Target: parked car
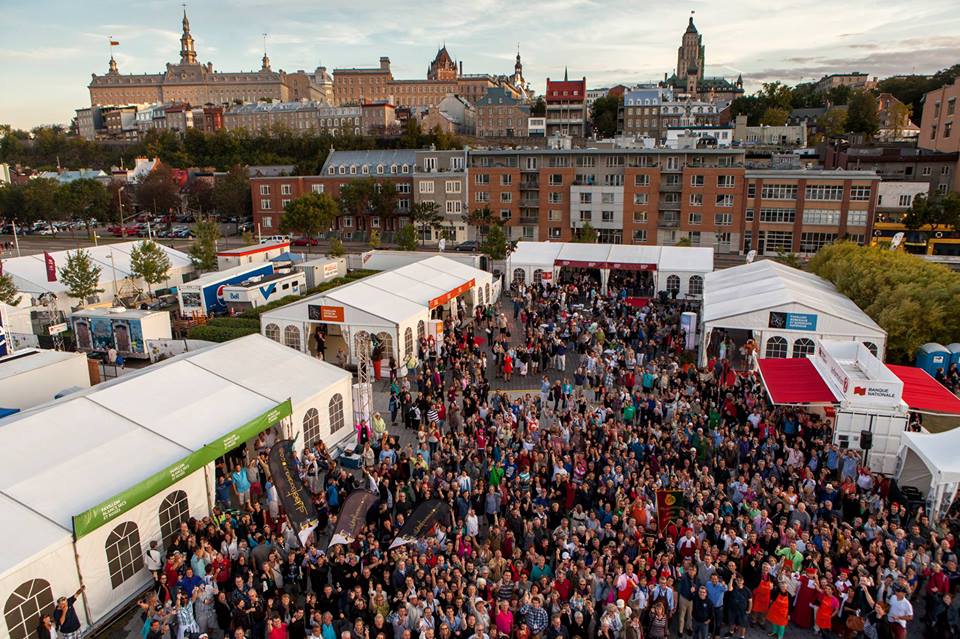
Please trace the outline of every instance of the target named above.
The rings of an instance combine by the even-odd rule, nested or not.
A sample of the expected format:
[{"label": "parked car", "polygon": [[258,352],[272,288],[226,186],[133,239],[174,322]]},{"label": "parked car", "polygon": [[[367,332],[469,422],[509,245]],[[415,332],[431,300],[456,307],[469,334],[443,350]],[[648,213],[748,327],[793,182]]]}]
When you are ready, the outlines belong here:
[{"label": "parked car", "polygon": [[285,235],[272,235],[270,236],[266,236],[261,238],[259,242],[261,244],[265,244],[279,242],[286,242],[290,241],[290,237]]},{"label": "parked car", "polygon": [[316,246],[320,243],[316,238],[304,237],[300,237],[293,240],[292,243],[293,246]]},{"label": "parked car", "polygon": [[454,251],[459,252],[477,252],[479,249],[479,243],[474,240],[470,240],[459,243],[454,249]]}]

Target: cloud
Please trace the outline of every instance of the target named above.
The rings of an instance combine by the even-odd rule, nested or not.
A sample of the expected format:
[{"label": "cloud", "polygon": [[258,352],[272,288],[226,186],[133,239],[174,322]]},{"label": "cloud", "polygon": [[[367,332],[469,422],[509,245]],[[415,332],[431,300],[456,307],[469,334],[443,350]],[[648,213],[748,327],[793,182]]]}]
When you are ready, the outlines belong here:
[{"label": "cloud", "polygon": [[77,55],[81,51],[77,48],[71,47],[39,47],[30,49],[0,49],[0,58],[11,58],[37,61],[56,60],[60,60]]}]

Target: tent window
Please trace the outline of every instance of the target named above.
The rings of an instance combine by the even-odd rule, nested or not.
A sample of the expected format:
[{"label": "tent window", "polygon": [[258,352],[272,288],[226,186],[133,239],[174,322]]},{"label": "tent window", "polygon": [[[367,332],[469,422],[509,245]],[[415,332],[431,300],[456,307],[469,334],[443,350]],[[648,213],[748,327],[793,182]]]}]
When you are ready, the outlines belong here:
[{"label": "tent window", "polygon": [[793,358],[809,357],[813,355],[815,351],[815,345],[812,339],[806,338],[800,338],[795,340],[793,346]]},{"label": "tent window", "polygon": [[300,331],[298,327],[294,325],[288,325],[284,330],[284,345],[292,348],[299,351],[301,347],[300,338]]},{"label": "tent window", "polygon": [[35,635],[41,614],[52,613],[54,603],[52,590],[50,584],[44,579],[34,579],[23,583],[10,595],[6,601],[4,609],[4,618],[7,628],[8,636],[12,639],[26,639]]},{"label": "tent window", "polygon": [[112,588],[116,589],[133,576],[143,568],[143,555],[138,528],[134,522],[123,522],[113,529],[106,540],[105,547]]},{"label": "tent window", "polygon": [[536,269],[533,274],[533,280],[534,284],[540,284],[542,281],[543,271],[540,269]]},{"label": "tent window", "polygon": [[382,347],[382,352],[386,358],[392,357],[394,353],[392,341],[392,336],[386,332],[379,332],[376,337]]},{"label": "tent window", "polygon": [[680,280],[679,276],[675,275],[670,275],[667,279],[667,291],[671,293],[679,293],[680,289]]},{"label": "tent window", "polygon": [[417,335],[418,341],[426,338],[425,330],[425,323],[423,320],[419,320],[417,327]]},{"label": "tent window", "polygon": [[478,287],[477,292],[477,304],[481,306],[484,304],[484,291],[482,287]]},{"label": "tent window", "polygon": [[787,358],[787,341],[784,337],[775,336],[768,339],[766,346],[765,357],[770,358]]},{"label": "tent window", "polygon": [[871,342],[863,342],[864,346],[868,349],[873,356],[878,357],[878,348],[876,344]]},{"label": "tent window", "polygon": [[525,282],[525,271],[521,268],[515,268],[513,274],[513,284],[516,285],[521,284]]},{"label": "tent window", "polygon": [[688,295],[694,295],[698,296],[703,294],[703,276],[695,275],[690,278],[688,285]]},{"label": "tent window", "polygon": [[177,531],[181,523],[189,518],[189,507],[187,493],[179,490],[170,493],[163,501],[158,512],[161,536],[161,543],[163,547],[168,547],[171,538]]},{"label": "tent window", "polygon": [[487,301],[487,305],[491,303],[491,299],[490,284],[486,284],[484,287],[485,293],[484,297]]},{"label": "tent window", "polygon": [[405,347],[405,357],[409,357],[414,350],[414,343],[412,329],[408,327],[405,330],[404,349]]},{"label": "tent window", "polygon": [[330,430],[332,434],[344,427],[343,398],[341,394],[337,393],[329,401],[329,414]]},{"label": "tent window", "polygon": [[276,342],[280,342],[280,330],[279,325],[272,323],[266,325],[265,332],[266,337]]},{"label": "tent window", "polygon": [[320,422],[319,411],[315,408],[311,408],[306,411],[302,421],[304,441],[306,447],[312,446],[320,437]]}]

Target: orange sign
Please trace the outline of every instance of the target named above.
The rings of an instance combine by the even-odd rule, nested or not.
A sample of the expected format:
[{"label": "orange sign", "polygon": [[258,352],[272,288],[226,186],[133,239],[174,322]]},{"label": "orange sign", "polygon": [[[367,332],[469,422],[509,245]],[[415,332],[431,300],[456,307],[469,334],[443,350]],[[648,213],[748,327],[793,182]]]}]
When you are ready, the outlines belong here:
[{"label": "orange sign", "polygon": [[310,320],[324,322],[344,322],[344,307],[340,306],[308,305],[308,316]]},{"label": "orange sign", "polygon": [[462,294],[475,286],[475,279],[470,279],[470,280],[440,296],[434,298],[429,301],[429,307],[431,310],[446,303]]}]

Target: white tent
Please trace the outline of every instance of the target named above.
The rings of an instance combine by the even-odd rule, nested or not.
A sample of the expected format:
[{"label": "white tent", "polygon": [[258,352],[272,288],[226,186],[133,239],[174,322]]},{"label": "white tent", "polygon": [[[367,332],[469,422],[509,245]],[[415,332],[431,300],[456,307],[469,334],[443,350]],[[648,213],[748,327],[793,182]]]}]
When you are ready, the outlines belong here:
[{"label": "white tent", "polygon": [[[188,516],[201,517],[209,513],[215,480],[212,462],[192,467],[185,461],[209,444],[234,449],[270,425],[278,425],[285,436],[296,437],[298,446],[321,439],[330,447],[350,436],[351,378],[347,372],[255,335],[175,358],[93,388],[7,418],[0,427],[0,515],[4,524],[4,559],[0,563],[0,601],[7,609],[29,591],[31,604],[19,606],[26,614],[45,606],[47,590],[55,596],[74,592],[81,582],[87,586],[78,612],[86,625],[96,624],[148,584],[151,578],[142,565],[143,552],[151,540],[165,538]],[[21,620],[8,614],[0,627],[0,636],[10,636]],[[81,528],[84,517],[95,523]]]},{"label": "white tent", "polygon": [[842,294],[826,279],[769,260],[764,260],[714,272],[706,276],[703,302],[701,364],[707,362],[712,330],[750,332],[759,349],[759,357],[788,357],[808,354],[815,338],[836,341],[851,340],[863,342],[882,361],[885,352],[886,332],[848,298]]},{"label": "white tent", "polygon": [[926,499],[927,506],[933,519],[937,520],[948,511],[960,486],[960,428],[935,434],[910,432],[903,432],[898,479],[899,486],[910,486],[916,488]]}]

